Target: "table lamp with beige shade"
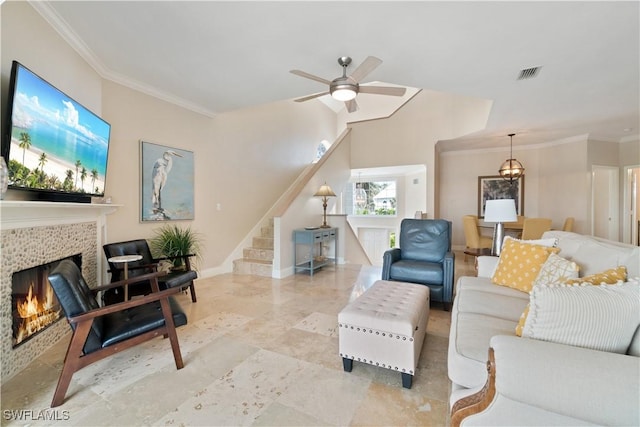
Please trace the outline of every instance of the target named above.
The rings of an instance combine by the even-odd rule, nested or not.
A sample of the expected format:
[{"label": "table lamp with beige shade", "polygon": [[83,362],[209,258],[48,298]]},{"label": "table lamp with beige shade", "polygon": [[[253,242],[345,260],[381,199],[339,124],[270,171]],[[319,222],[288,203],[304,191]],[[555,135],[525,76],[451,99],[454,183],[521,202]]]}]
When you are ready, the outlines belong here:
[{"label": "table lamp with beige shade", "polygon": [[335,197],[336,195],[330,187],[325,182],[320,188],[314,195],[314,197],[322,197],[323,205],[323,222],[320,228],[331,228],[327,223],[327,216],[326,214],[328,197]]},{"label": "table lamp with beige shade", "polygon": [[514,199],[496,199],[486,201],[484,221],[495,223],[493,235],[493,240],[491,254],[495,256],[499,256],[501,251],[504,237],[504,222],[513,222],[517,220],[516,208]]}]

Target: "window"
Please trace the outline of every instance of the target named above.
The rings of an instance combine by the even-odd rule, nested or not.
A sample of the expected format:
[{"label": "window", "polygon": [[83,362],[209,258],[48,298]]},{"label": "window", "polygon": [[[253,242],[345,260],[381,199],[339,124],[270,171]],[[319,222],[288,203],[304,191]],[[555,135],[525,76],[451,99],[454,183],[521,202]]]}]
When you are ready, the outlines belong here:
[{"label": "window", "polygon": [[322,140],[319,144],[316,150],[316,156],[313,162],[314,163],[318,162],[324,155],[327,152],[331,145],[327,140]]},{"label": "window", "polygon": [[346,205],[347,213],[353,215],[388,216],[395,216],[397,207],[396,190],[396,184],[395,180],[387,180],[383,181],[361,181],[349,183],[350,191],[346,192],[351,195],[351,202]]}]

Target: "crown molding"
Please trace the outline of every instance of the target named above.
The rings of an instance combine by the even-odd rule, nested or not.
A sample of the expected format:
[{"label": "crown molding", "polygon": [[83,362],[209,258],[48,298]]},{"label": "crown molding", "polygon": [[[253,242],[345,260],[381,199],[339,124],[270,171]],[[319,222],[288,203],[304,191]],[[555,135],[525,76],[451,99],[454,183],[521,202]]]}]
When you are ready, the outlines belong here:
[{"label": "crown molding", "polygon": [[[540,143],[524,145],[517,145],[517,151],[526,150],[536,150],[549,147],[584,141],[588,141],[589,134],[582,134],[565,138],[558,140]],[[475,153],[486,153],[509,152],[509,146],[500,147],[496,147],[472,149],[463,149],[445,151],[439,152],[440,156],[446,156],[467,155]]]},{"label": "crown molding", "polygon": [[218,114],[212,111],[178,97],[162,91],[156,88],[114,72],[103,64],[102,62],[84,42],[71,28],[61,16],[52,8],[48,2],[31,0],[27,1],[59,35],[93,68],[100,77],[137,91],[208,117],[214,117]]}]

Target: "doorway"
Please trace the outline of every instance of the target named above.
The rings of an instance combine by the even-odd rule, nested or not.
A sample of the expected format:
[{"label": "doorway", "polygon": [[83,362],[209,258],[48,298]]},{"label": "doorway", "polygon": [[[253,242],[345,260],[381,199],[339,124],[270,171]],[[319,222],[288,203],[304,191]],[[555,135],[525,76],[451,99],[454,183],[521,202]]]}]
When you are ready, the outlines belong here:
[{"label": "doorway", "polygon": [[592,168],[592,214],[591,235],[619,242],[619,169],[616,167],[594,165]]},{"label": "doorway", "polygon": [[640,205],[639,189],[640,181],[640,165],[624,167],[624,184],[623,223],[623,242],[635,245],[640,245],[640,225],[639,221]]}]

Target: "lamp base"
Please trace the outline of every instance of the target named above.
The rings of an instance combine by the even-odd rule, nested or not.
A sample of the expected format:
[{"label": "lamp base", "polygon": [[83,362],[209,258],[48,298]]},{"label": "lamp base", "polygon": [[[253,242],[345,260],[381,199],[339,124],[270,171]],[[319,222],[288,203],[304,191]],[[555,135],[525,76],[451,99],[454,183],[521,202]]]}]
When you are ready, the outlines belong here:
[{"label": "lamp base", "polygon": [[330,228],[330,225],[328,225],[327,220],[327,216],[326,212],[327,208],[327,197],[323,197],[323,222],[320,228]]},{"label": "lamp base", "polygon": [[504,236],[504,223],[499,222],[494,225],[493,239],[491,253],[492,256],[500,256],[503,244]]}]

